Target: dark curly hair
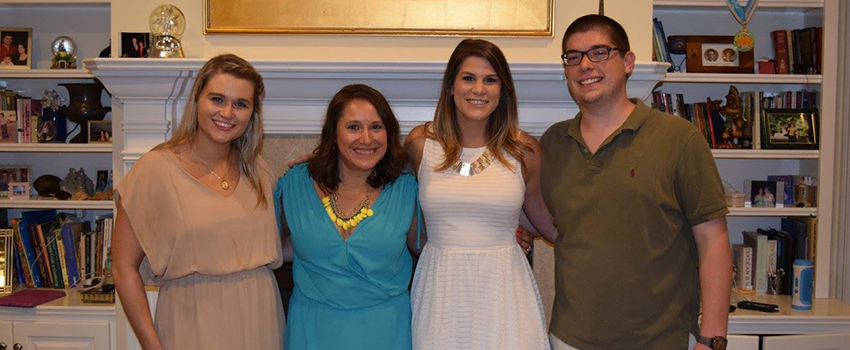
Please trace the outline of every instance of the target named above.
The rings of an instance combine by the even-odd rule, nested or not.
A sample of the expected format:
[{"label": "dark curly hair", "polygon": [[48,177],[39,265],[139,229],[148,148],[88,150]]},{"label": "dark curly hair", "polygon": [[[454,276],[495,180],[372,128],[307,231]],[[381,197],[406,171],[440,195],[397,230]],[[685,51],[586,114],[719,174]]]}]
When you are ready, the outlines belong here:
[{"label": "dark curly hair", "polygon": [[344,87],[336,93],[330,102],[325,116],[319,144],[313,152],[314,157],[308,162],[308,170],[311,176],[322,190],[326,192],[333,192],[337,189],[340,182],[338,157],[339,153],[336,143],[338,124],[348,103],[354,100],[362,100],[371,104],[376,110],[384,125],[387,136],[387,151],[381,160],[377,163],[373,172],[368,179],[369,186],[376,188],[388,183],[395,181],[405,168],[407,159],[401,143],[400,127],[398,121],[384,96],[374,88],[361,84],[353,84]]}]

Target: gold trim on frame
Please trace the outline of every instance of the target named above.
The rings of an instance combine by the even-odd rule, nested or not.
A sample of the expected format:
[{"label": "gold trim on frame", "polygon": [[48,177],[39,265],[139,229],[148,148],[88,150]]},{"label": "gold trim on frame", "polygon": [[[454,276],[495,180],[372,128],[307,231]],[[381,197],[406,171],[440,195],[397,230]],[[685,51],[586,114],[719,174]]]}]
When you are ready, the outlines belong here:
[{"label": "gold trim on frame", "polygon": [[204,0],[204,34],[329,34],[372,35],[479,36],[553,37],[553,0],[309,0]]}]

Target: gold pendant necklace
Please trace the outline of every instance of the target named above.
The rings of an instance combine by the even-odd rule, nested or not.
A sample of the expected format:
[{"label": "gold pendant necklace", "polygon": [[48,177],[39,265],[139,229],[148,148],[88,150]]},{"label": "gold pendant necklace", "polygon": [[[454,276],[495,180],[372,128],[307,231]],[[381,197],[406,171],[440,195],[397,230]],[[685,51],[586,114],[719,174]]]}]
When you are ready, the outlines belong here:
[{"label": "gold pendant necklace", "polygon": [[[198,162],[208,169],[209,172],[217,178],[219,179],[221,188],[224,190],[228,190],[229,188],[229,183],[222,177],[216,174],[207,164],[200,160],[200,158],[195,155],[196,158],[198,158],[197,162]],[[229,172],[229,161],[228,163],[228,167],[226,172],[225,173],[225,177]]]},{"label": "gold pendant necklace", "polygon": [[472,176],[480,173],[488,167],[492,161],[493,157],[489,150],[485,150],[483,154],[475,161],[471,163],[465,163],[460,160],[450,168],[456,172],[460,175],[466,177]]},{"label": "gold pendant necklace", "polygon": [[336,193],[331,193],[330,195],[326,196],[321,199],[324,207],[329,217],[334,224],[343,229],[343,231],[356,227],[359,223],[367,217],[372,217],[374,213],[369,204],[370,197],[374,189],[370,186],[365,197],[355,209],[351,213],[347,214],[341,213],[338,207],[338,198]]}]

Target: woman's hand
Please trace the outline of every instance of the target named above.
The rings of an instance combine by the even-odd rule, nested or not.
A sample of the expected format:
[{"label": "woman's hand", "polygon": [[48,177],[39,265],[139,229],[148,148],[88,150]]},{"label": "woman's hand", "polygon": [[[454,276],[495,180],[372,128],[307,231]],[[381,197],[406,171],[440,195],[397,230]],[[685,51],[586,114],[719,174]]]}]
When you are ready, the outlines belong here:
[{"label": "woman's hand", "polygon": [[530,254],[532,248],[533,240],[533,236],[531,232],[526,229],[521,225],[517,227],[516,234],[517,243],[522,247],[526,254]]},{"label": "woman's hand", "polygon": [[314,156],[314,154],[313,153],[309,153],[300,156],[297,158],[289,162],[287,165],[290,168],[294,166],[295,165],[307,162],[311,160]]}]

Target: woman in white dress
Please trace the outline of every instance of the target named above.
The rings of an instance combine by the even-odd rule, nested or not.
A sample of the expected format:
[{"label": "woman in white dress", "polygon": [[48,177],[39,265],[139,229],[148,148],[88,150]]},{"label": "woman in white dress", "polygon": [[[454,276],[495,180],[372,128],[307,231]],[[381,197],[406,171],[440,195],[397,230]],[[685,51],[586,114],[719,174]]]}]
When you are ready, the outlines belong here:
[{"label": "woman in white dress", "polygon": [[519,130],[516,94],[508,64],[499,48],[488,41],[467,39],[458,44],[447,65],[434,121],[414,128],[405,141],[405,147],[420,182],[420,198],[428,234],[428,242],[422,251],[413,281],[412,294],[413,317],[412,322],[413,346],[414,350],[431,349],[549,349],[548,333],[537,285],[523,250],[515,242],[515,231],[522,210],[539,233],[555,231],[551,217],[540,195],[539,180],[541,150],[537,140]]}]

